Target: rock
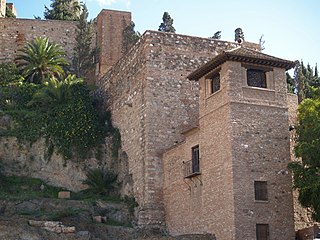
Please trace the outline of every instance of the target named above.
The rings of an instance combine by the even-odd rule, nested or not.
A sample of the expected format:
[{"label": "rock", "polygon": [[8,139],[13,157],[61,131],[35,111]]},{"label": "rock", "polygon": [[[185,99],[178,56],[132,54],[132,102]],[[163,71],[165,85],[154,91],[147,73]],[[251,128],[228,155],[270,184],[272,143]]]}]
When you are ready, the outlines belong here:
[{"label": "rock", "polygon": [[19,203],[15,205],[16,212],[21,213],[31,213],[37,211],[39,206],[35,203],[31,201],[26,201]]}]

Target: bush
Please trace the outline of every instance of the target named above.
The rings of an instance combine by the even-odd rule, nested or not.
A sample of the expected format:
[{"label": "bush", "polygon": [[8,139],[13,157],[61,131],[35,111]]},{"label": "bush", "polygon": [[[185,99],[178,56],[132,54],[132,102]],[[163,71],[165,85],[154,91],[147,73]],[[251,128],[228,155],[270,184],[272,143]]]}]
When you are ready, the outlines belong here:
[{"label": "bush", "polygon": [[13,117],[16,123],[15,129],[12,129],[8,135],[16,136],[18,139],[33,142],[42,137],[47,138],[48,153],[53,153],[54,148],[66,159],[70,159],[74,157],[81,159],[87,157],[91,150],[103,143],[107,132],[104,115],[100,114],[94,107],[94,101],[90,93],[90,87],[83,82],[83,80],[70,75],[62,82],[52,79],[41,85],[37,85],[29,83],[13,86],[7,86],[0,89],[0,108]]},{"label": "bush", "polygon": [[88,190],[89,190],[97,194],[103,195],[104,194],[109,194],[114,190],[117,188],[117,175],[112,172],[108,170],[98,169],[90,169],[87,173],[86,175],[87,179],[83,181],[83,183],[88,185]]},{"label": "bush", "polygon": [[0,86],[5,86],[22,82],[24,79],[20,73],[18,69],[14,63],[1,63],[0,66]]}]

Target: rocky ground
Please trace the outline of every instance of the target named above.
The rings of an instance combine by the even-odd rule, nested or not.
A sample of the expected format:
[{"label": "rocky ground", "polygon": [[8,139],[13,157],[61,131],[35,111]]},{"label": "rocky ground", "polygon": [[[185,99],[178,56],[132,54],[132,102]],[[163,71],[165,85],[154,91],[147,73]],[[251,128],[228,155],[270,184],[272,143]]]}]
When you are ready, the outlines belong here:
[{"label": "rocky ground", "polygon": [[[92,202],[73,200],[60,199],[40,198],[42,199],[22,200],[0,200],[0,240],[72,240],[76,239],[81,240],[136,240],[140,239],[151,240],[211,240],[216,239],[212,236],[196,235],[188,235],[175,237],[163,236],[149,231],[147,232],[132,227],[132,213],[126,204],[122,203],[112,203],[100,200]],[[29,220],[44,221],[58,221],[66,227],[75,227],[74,233],[59,233],[47,230],[43,228],[30,225]],[[103,222],[99,222],[101,218]]]}]

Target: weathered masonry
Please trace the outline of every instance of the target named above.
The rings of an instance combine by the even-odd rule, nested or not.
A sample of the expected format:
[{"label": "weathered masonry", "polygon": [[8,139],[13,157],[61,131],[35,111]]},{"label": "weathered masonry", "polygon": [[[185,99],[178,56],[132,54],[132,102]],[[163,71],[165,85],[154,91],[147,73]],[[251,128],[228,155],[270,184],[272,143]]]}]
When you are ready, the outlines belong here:
[{"label": "weathered masonry", "polygon": [[207,232],[216,233],[217,239],[226,240],[235,239],[280,240],[294,239],[293,201],[292,196],[292,180],[291,175],[287,170],[287,165],[290,160],[290,151],[286,80],[284,72],[294,66],[293,62],[279,59],[245,47],[239,47],[224,52],[188,76],[189,79],[199,81],[200,85],[199,116],[199,125],[184,133],[186,141],[164,153],[164,195],[167,225],[170,233],[177,234],[195,232],[202,233]]},{"label": "weathered masonry", "polygon": [[[113,116],[113,121],[120,130],[122,137],[122,149],[128,155],[129,165],[129,171],[133,178],[133,189],[126,188],[126,192],[132,191],[139,204],[138,223],[141,225],[165,227],[165,217],[163,197],[163,168],[162,155],[165,150],[184,140],[180,132],[185,129],[197,124],[198,118],[198,107],[199,91],[197,82],[189,81],[186,77],[193,71],[219,53],[237,47],[237,43],[187,36],[176,34],[147,31],[131,51],[112,67],[110,71],[96,83],[108,96]],[[246,43],[250,48],[259,49],[259,45]]]},{"label": "weathered masonry", "polygon": [[[75,44],[76,30],[77,22],[73,21],[49,20],[24,19],[6,18],[0,18],[0,62],[6,62],[14,60],[17,54],[17,51],[24,46],[26,42],[30,41],[36,37],[48,37],[50,41],[62,45],[67,54],[67,58],[71,61]],[[125,26],[131,22],[131,13],[127,12],[108,10],[102,10],[99,14],[94,25],[96,33],[93,44],[99,48],[99,63],[97,67],[96,76],[104,73],[122,57],[122,33]]]},{"label": "weathered masonry", "polygon": [[[99,62],[96,68],[95,81],[112,114],[114,124],[120,129],[122,140],[122,153],[128,160],[128,164],[119,175],[123,183],[122,194],[134,196],[139,204],[137,215],[138,224],[143,227],[167,228],[172,234],[213,232],[220,239],[293,239],[293,223],[291,178],[286,169],[290,156],[288,124],[288,107],[292,106],[289,115],[294,115],[296,104],[296,98],[287,94],[283,71],[292,66],[292,62],[261,54],[259,44],[245,42],[241,44],[212,39],[153,31],[146,31],[141,38],[126,55],[122,56],[122,35],[124,27],[131,21],[131,13],[111,10],[102,10],[95,21],[95,36],[93,44],[100,49]],[[0,62],[13,61],[19,48],[28,41],[39,36],[47,36],[50,40],[62,45],[71,59],[74,46],[76,23],[65,21],[14,19],[0,18]],[[304,218],[300,217],[299,226],[303,226]]]}]

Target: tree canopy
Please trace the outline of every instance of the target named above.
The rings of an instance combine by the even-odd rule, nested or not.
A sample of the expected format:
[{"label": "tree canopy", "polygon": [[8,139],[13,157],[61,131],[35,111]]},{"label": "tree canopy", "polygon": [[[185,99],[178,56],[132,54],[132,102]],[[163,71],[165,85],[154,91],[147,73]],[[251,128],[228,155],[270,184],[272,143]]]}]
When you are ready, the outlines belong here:
[{"label": "tree canopy", "polygon": [[51,9],[49,9],[46,5],[45,8],[44,17],[45,19],[58,20],[66,20],[75,21],[79,19],[80,13],[81,8],[78,0],[51,0],[52,2],[50,5]]},{"label": "tree canopy", "polygon": [[210,38],[215,39],[221,39],[221,31],[218,31],[214,33],[214,35]]},{"label": "tree canopy", "polygon": [[298,100],[300,104],[304,99],[308,98],[312,98],[314,93],[314,89],[312,88],[319,88],[320,86],[320,78],[318,73],[317,64],[314,69],[308,63],[306,67],[303,61],[299,62],[298,60],[297,63],[295,70],[294,75],[292,78],[287,72],[287,80],[288,92],[295,93],[298,95]]},{"label": "tree canopy", "polygon": [[320,167],[320,89],[312,87],[313,97],[305,99],[299,106],[298,111],[298,123],[296,126],[296,140],[295,153],[302,161],[296,161],[289,164],[289,168],[293,171],[294,181],[294,186],[299,192],[299,201],[303,207],[311,208],[313,219],[316,221],[320,221]]},{"label": "tree canopy", "polygon": [[176,30],[175,29],[173,26],[173,20],[169,14],[168,12],[164,12],[162,20],[164,21],[160,24],[158,31],[159,30],[160,31],[166,32],[170,32],[175,33]]}]

